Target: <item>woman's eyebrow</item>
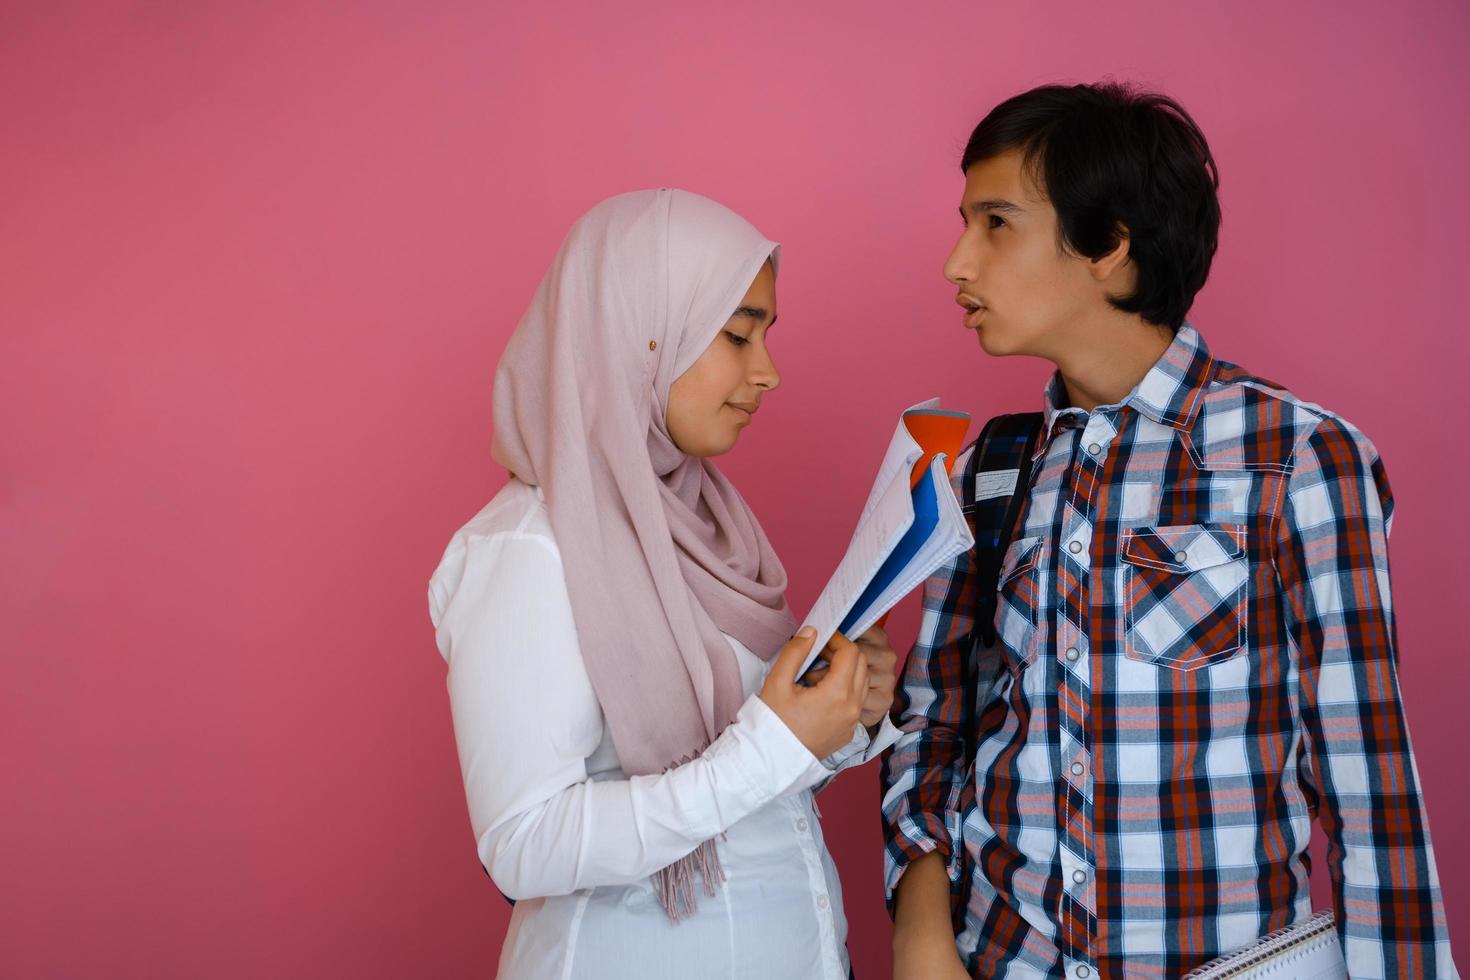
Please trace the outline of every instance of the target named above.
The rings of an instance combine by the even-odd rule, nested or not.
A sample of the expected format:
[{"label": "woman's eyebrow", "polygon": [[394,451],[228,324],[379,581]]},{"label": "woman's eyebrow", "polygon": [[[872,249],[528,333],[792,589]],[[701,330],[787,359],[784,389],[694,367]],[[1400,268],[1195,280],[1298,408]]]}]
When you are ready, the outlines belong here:
[{"label": "woman's eyebrow", "polygon": [[[763,322],[770,316],[769,310],[759,307],[743,305],[736,309],[732,315],[732,319],[736,317],[746,317]],[[769,326],[773,326],[776,318],[772,318]]]}]

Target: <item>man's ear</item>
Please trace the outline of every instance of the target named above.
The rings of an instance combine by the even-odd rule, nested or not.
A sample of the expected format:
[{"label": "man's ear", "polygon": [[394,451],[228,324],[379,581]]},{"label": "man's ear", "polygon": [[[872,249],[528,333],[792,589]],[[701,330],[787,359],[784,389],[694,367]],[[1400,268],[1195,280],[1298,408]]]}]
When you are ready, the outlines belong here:
[{"label": "man's ear", "polygon": [[1131,241],[1128,228],[1120,222],[1116,229],[1117,243],[1113,249],[1101,256],[1091,259],[1089,263],[1089,270],[1094,280],[1101,283],[1106,282],[1127,263],[1130,256],[1130,247]]}]

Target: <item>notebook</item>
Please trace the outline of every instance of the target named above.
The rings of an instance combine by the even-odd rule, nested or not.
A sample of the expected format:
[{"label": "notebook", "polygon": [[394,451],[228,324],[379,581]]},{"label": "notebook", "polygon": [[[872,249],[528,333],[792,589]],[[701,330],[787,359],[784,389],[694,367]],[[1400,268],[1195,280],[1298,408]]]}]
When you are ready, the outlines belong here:
[{"label": "notebook", "polygon": [[1346,968],[1332,912],[1319,912],[1305,923],[1269,934],[1254,945],[1216,959],[1187,974],[1186,980],[1318,980],[1347,980]]},{"label": "notebook", "polygon": [[803,623],[816,628],[817,636],[803,672],[813,663],[833,634],[840,631],[851,639],[860,635],[938,568],[973,546],[973,538],[947,476],[969,425],[969,415],[940,409],[935,399],[913,406],[901,416],[843,558]]}]

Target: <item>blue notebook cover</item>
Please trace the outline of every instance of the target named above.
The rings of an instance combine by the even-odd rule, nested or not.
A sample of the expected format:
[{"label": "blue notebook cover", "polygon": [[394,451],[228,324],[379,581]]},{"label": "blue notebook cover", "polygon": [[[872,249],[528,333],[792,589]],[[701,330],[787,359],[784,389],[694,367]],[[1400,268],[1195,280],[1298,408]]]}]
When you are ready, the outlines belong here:
[{"label": "blue notebook cover", "polygon": [[859,622],[887,588],[895,581],[935,530],[939,522],[939,512],[932,467],[925,472],[912,492],[914,521],[839,626],[838,631],[847,637],[849,629]]}]

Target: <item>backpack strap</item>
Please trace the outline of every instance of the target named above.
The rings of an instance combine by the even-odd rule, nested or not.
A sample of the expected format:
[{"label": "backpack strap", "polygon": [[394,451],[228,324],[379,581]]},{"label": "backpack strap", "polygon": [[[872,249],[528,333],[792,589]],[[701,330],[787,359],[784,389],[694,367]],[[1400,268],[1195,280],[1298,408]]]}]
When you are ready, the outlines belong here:
[{"label": "backpack strap", "polygon": [[[965,662],[962,740],[966,760],[975,758],[978,729],[978,648],[994,649],[999,641],[995,626],[999,571],[1030,489],[1031,464],[1045,420],[1041,412],[1000,415],[987,422],[976,442],[967,467],[963,492],[963,509],[968,516],[975,541],[974,560],[976,566],[973,650]],[[978,498],[982,475],[1007,473],[1016,472],[1014,491]]]}]

